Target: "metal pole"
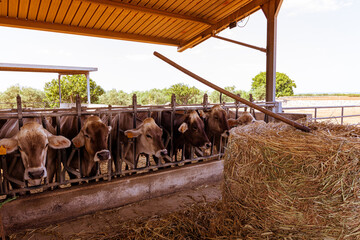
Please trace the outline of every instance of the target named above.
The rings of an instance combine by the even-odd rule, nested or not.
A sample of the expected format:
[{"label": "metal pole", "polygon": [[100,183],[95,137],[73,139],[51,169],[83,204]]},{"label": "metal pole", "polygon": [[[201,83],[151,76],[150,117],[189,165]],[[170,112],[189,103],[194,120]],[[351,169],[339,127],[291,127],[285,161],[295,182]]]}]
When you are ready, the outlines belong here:
[{"label": "metal pole", "polygon": [[274,118],[284,122],[292,126],[302,130],[306,132],[310,132],[310,128],[307,127],[289,119],[282,116],[266,109],[259,106],[230,92],[206,80],[184,68],[157,52],[154,52],[154,55],[169,64],[188,75],[208,86],[234,99],[258,110]]},{"label": "metal pole", "polygon": [[59,107],[61,106],[61,98],[62,100],[61,91],[61,81],[60,83],[61,78],[61,74],[58,74],[58,78],[59,92],[59,102],[60,106]]},{"label": "metal pole", "polygon": [[259,47],[252,45],[241,42],[226,38],[215,35],[213,36],[212,37],[226,41],[234,43],[240,45],[251,48],[257,50],[261,51],[262,52],[266,52],[266,49],[264,48]]},{"label": "metal pole", "polygon": [[89,72],[85,74],[87,79],[87,92],[88,104],[91,104],[90,95],[90,83]]}]

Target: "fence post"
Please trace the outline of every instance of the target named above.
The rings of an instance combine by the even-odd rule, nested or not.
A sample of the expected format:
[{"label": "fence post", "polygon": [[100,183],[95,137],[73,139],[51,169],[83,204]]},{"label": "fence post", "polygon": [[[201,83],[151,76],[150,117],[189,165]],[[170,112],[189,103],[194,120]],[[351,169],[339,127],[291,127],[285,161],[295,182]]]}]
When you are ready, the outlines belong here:
[{"label": "fence post", "polygon": [[[76,109],[78,121],[78,131],[80,131],[82,126],[81,125],[81,100],[78,94],[76,96]],[[80,149],[77,149],[78,159],[79,159],[79,163],[78,168],[79,166],[80,177],[82,177],[82,167]]]},{"label": "fence post", "polygon": [[23,119],[22,108],[22,104],[20,95],[17,95],[17,110],[18,114],[19,130],[23,125]]},{"label": "fence post", "polygon": [[[137,98],[136,94],[133,94],[132,98],[133,114],[133,127],[136,128],[137,126],[136,122],[137,114]],[[133,144],[133,152],[136,153],[136,140],[137,142],[136,138],[132,138]],[[137,167],[137,157],[135,153],[134,155],[134,169],[138,168]]]},{"label": "fence post", "polygon": [[[172,107],[171,114],[171,131],[170,142],[171,146],[170,151],[170,157],[172,158],[174,153],[173,150],[173,145],[174,129],[174,119],[176,107],[176,98],[175,94],[172,94],[171,99],[171,109]],[[175,162],[176,160],[176,155],[175,157]]]},{"label": "fence post", "polygon": [[341,125],[343,125],[344,113],[344,107],[342,107],[341,110]]},{"label": "fence post", "polygon": [[202,110],[206,111],[208,106],[208,95],[205,93],[203,97],[203,107],[204,109]]}]

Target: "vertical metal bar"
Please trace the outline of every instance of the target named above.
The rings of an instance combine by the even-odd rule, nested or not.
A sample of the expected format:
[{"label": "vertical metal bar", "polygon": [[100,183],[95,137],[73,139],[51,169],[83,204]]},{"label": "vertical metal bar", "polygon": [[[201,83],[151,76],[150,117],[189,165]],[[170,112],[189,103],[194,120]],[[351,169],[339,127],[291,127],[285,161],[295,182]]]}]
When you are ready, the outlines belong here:
[{"label": "vertical metal bar", "polygon": [[61,102],[62,104],[61,98],[62,100],[61,89],[61,74],[58,74],[58,79],[59,93],[59,107],[61,107]]},{"label": "vertical metal bar", "polygon": [[88,71],[85,75],[87,79],[87,94],[88,104],[91,104],[91,100],[89,99],[91,99],[90,92],[90,80],[89,73]]},{"label": "vertical metal bar", "polygon": [[[4,176],[3,181],[3,186],[4,194],[6,194],[6,196],[9,192],[9,182]],[[1,157],[2,164],[2,168],[4,173],[7,173],[7,166],[6,157],[7,156],[3,155]]]},{"label": "vertical metal bar", "polygon": [[[118,119],[116,123],[117,124],[116,139],[116,159],[114,159],[115,163],[115,168],[116,174],[120,174],[121,173],[121,169],[120,158],[120,151],[122,151],[124,150],[121,150],[121,146],[122,146],[120,142],[120,113],[118,113]],[[118,165],[120,164],[120,166]]]},{"label": "vertical metal bar", "polygon": [[[112,159],[110,156],[110,158],[108,161],[108,181],[111,181],[112,173]],[[111,157],[112,150],[112,136],[111,131],[110,131],[108,139],[108,148],[110,152],[110,154]],[[111,125],[112,114],[110,112],[108,115],[108,126],[112,126]]]},{"label": "vertical metal bar", "polygon": [[[78,130],[80,133],[81,129],[81,100],[79,95],[77,93],[76,100],[76,104],[77,118]],[[80,177],[82,177],[82,163],[80,149],[77,149],[78,161],[79,159],[78,166],[80,174]]]},{"label": "vertical metal bar", "polygon": [[208,107],[208,95],[205,93],[203,97],[203,111],[206,111]]},{"label": "vertical metal bar", "polygon": [[[172,94],[171,99],[171,109],[172,107],[171,114],[171,120],[170,118],[171,124],[170,128],[171,134],[170,132],[171,136],[170,141],[171,146],[170,151],[170,157],[173,158],[173,155],[175,154],[175,161],[176,161],[176,157],[177,153],[175,151],[175,153],[174,152],[174,144],[173,140],[174,136],[174,122],[176,106],[176,98],[175,94]],[[175,150],[176,151],[176,149]]]},{"label": "vertical metal bar", "polygon": [[17,110],[18,116],[19,130],[23,125],[23,120],[22,107],[22,103],[20,95],[17,95]]},{"label": "vertical metal bar", "polygon": [[316,120],[317,116],[317,108],[315,106],[314,111],[315,111],[314,114],[315,118],[315,122],[317,122],[317,118]]},{"label": "vertical metal bar", "polygon": [[219,99],[219,103],[222,104],[222,93],[220,91]]},{"label": "vertical metal bar", "polygon": [[239,118],[238,117],[239,102],[238,100],[237,100],[235,100],[235,105],[236,109],[235,110],[235,119]]},{"label": "vertical metal bar", "polygon": [[[57,150],[56,169],[56,179],[57,183],[62,183],[65,179],[65,174],[64,170],[62,173],[61,168],[62,156],[64,156],[60,153],[63,153],[61,152],[66,150],[60,149]],[[60,129],[60,116],[56,116],[56,126],[57,126],[56,130],[56,134],[59,135],[60,135],[61,130]]]},{"label": "vertical metal bar", "polygon": [[[137,98],[136,94],[133,94],[132,100],[133,108],[133,127],[136,128],[137,126],[136,122],[137,112]],[[137,162],[138,164],[136,153],[136,141],[137,141],[135,137],[133,140],[132,138],[133,142],[133,151],[134,155],[133,153],[134,161],[134,167],[136,170],[137,166]]]},{"label": "vertical metal bar", "polygon": [[343,125],[344,115],[344,107],[341,107],[341,125]]}]

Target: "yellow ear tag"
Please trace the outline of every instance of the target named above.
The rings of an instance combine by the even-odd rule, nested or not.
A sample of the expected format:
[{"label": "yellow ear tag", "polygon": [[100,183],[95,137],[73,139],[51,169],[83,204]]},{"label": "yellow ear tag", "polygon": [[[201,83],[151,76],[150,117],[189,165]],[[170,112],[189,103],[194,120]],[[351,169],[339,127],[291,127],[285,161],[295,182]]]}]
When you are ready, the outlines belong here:
[{"label": "yellow ear tag", "polygon": [[0,148],[0,155],[6,155],[6,148],[5,147],[1,145]]},{"label": "yellow ear tag", "polygon": [[134,137],[132,132],[127,132],[127,137],[129,138],[133,138]]}]

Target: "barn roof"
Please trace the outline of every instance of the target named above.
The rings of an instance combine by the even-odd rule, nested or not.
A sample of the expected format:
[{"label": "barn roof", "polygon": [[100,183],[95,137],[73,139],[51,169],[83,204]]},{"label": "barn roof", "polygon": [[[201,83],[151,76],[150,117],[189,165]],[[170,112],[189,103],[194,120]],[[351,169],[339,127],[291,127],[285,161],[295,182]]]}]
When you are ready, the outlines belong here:
[{"label": "barn roof", "polygon": [[230,23],[236,22],[260,9],[262,5],[269,2],[269,0],[134,0],[19,0],[0,0],[0,26],[17,27],[22,28],[99,37],[168,45],[177,46],[179,51],[192,47],[200,43],[228,27]]},{"label": "barn roof", "polygon": [[38,72],[57,73],[62,75],[83,74],[87,74],[90,72],[96,71],[99,69],[95,68],[83,67],[63,66],[45,65],[23,64],[3,63],[0,63],[0,71],[10,71],[31,72]]}]

